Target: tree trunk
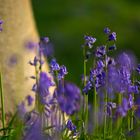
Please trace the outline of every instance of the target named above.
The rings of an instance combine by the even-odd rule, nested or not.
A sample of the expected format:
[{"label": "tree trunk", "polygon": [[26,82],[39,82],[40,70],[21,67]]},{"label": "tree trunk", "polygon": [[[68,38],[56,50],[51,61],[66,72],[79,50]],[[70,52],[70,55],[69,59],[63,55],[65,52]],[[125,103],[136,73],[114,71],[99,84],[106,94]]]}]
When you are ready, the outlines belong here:
[{"label": "tree trunk", "polygon": [[4,98],[6,111],[11,111],[15,110],[16,106],[19,103],[23,100],[25,96],[29,95],[33,95],[35,94],[31,91],[32,85],[34,81],[29,78],[30,76],[34,74],[34,68],[28,64],[29,60],[31,60],[34,58],[35,54],[32,50],[32,52],[26,49],[25,48],[25,42],[30,40],[33,41],[37,42],[38,40],[38,35],[35,27],[32,10],[30,0],[0,0],[0,19],[4,20],[3,26],[3,30],[0,34],[0,72],[1,70],[3,76],[3,80]]}]

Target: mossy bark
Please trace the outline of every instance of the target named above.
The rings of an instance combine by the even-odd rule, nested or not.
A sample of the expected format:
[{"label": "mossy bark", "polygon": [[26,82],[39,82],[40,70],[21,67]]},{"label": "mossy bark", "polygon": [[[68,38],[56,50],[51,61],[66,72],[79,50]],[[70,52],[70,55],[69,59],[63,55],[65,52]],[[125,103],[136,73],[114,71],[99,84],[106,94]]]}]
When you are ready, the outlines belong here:
[{"label": "mossy bark", "polygon": [[11,111],[15,110],[16,106],[23,100],[26,95],[33,95],[35,94],[31,92],[33,81],[28,77],[34,74],[34,68],[29,65],[28,61],[33,59],[35,54],[35,51],[30,51],[26,49],[25,48],[25,43],[28,41],[33,41],[38,42],[38,36],[34,22],[32,9],[30,0],[0,0],[0,19],[4,20],[3,26],[3,30],[0,34],[0,71],[2,72],[3,78],[3,83],[5,106],[5,110],[7,111]]}]

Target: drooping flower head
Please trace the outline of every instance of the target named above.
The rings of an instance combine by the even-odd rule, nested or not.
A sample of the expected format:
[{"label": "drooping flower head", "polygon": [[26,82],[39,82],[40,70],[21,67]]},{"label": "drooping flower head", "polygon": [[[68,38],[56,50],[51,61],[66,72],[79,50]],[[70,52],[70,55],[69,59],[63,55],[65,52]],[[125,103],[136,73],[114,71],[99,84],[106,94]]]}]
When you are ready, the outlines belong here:
[{"label": "drooping flower head", "polygon": [[20,118],[23,119],[24,119],[26,112],[27,114],[27,109],[26,109],[24,101],[22,101],[17,107],[17,111]]},{"label": "drooping flower head", "polygon": [[95,53],[96,57],[100,57],[99,58],[105,55],[106,53],[106,47],[105,46],[102,46],[98,47]]},{"label": "drooping flower head", "polygon": [[39,94],[42,98],[47,96],[48,94],[49,96],[49,89],[50,87],[55,85],[53,81],[52,82],[52,78],[48,76],[45,72],[40,72],[40,76],[39,80],[38,89]]},{"label": "drooping flower head", "polygon": [[122,117],[126,116],[129,109],[132,109],[133,105],[134,105],[133,98],[131,94],[129,94],[128,99],[124,97],[122,100],[122,102],[121,106],[118,107],[117,112],[118,113],[122,116],[124,116]]},{"label": "drooping flower head", "polygon": [[39,61],[39,60],[35,55],[33,62],[31,61],[29,61],[29,64],[32,66],[37,66],[37,64]]},{"label": "drooping flower head", "polygon": [[104,32],[105,34],[109,34],[111,30],[107,27],[105,29],[104,27]]},{"label": "drooping flower head", "polygon": [[63,85],[64,84],[60,82],[59,86],[56,91],[56,97],[61,110],[67,114],[69,115],[73,115],[72,114],[80,109],[80,90],[75,84],[71,83],[67,83],[67,82]]},{"label": "drooping flower head", "polygon": [[110,51],[116,50],[116,45],[115,44],[113,45],[108,48],[109,52]]},{"label": "drooping flower head", "polygon": [[50,93],[49,88],[55,85],[55,84],[52,80],[52,78],[48,76],[45,72],[40,72],[40,74],[38,84],[36,83],[33,85],[32,90],[33,91],[40,96],[39,97],[39,98],[42,104],[46,104],[46,98],[49,94]]},{"label": "drooping flower head", "polygon": [[48,37],[42,37],[41,39],[40,37],[39,48],[40,53],[41,53],[46,57],[48,58],[49,57],[53,56],[54,52],[52,44],[51,45],[50,41]]},{"label": "drooping flower head", "polygon": [[136,70],[140,75],[140,65],[139,63],[136,69]]},{"label": "drooping flower head", "polygon": [[89,46],[87,47],[92,48],[93,44],[96,42],[96,38],[95,38],[91,36],[85,36],[87,35],[84,36],[85,42],[85,46]]},{"label": "drooping flower head", "polygon": [[56,60],[57,59],[52,59],[50,63],[50,67],[52,72],[55,71],[61,70],[60,69],[60,67]]},{"label": "drooping flower head", "polygon": [[117,36],[116,33],[117,32],[111,32],[113,33],[109,34],[108,39],[110,41],[116,41],[117,38],[115,37]]},{"label": "drooping flower head", "polygon": [[3,29],[2,28],[3,21],[1,20],[0,20],[0,33]]},{"label": "drooping flower head", "polygon": [[83,88],[83,92],[87,94],[89,90],[90,91],[93,87],[93,86],[91,82],[92,81],[88,81],[85,87]]},{"label": "drooping flower head", "polygon": [[31,106],[34,100],[32,96],[29,95],[27,96],[26,97],[28,105],[29,106]]},{"label": "drooping flower head", "polygon": [[58,75],[58,79],[60,80],[64,78],[64,76],[68,74],[66,66],[62,65],[60,68]]},{"label": "drooping flower head", "polygon": [[76,127],[72,122],[71,120],[68,120],[66,126],[70,131],[76,132]]}]

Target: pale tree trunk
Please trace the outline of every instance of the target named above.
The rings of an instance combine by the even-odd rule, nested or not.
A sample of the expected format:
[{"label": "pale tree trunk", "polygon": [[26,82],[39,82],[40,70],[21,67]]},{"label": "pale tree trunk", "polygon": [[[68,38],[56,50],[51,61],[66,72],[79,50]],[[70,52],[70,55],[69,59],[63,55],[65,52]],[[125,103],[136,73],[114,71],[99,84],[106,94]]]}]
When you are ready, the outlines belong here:
[{"label": "pale tree trunk", "polygon": [[29,60],[33,59],[36,53],[26,50],[24,46],[26,41],[31,40],[37,42],[38,42],[38,36],[34,22],[30,0],[0,0],[0,19],[4,20],[3,26],[3,30],[0,34],[0,70],[2,73],[3,77],[4,95],[6,111],[11,111],[15,110],[16,105],[23,100],[25,96],[29,95],[34,95],[31,90],[33,82],[29,77],[30,76],[34,74],[34,68],[28,64]]}]

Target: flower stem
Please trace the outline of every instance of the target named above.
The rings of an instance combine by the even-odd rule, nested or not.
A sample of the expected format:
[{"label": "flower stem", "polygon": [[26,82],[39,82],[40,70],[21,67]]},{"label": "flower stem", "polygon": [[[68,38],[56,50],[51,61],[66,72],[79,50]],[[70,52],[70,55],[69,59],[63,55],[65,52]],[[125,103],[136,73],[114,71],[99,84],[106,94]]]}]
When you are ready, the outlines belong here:
[{"label": "flower stem", "polygon": [[[84,94],[84,115],[85,129],[85,133],[87,131],[88,123],[88,95]],[[86,69],[87,65],[86,64],[86,58],[85,60],[86,53],[86,49],[84,46],[83,50],[84,64],[84,86],[86,86],[86,72],[87,74]]]},{"label": "flower stem", "polygon": [[96,87],[94,87],[94,94],[93,98],[94,96],[93,103],[93,107],[94,119],[94,123],[96,132],[94,133],[98,134],[98,105],[97,96]]},{"label": "flower stem", "polygon": [[[130,111],[130,116],[128,116],[129,118],[129,131],[133,130],[134,124],[134,110],[132,108]],[[134,102],[134,93],[132,94],[133,100]]]},{"label": "flower stem", "polygon": [[[120,127],[122,123],[122,117],[120,115],[120,119],[119,117],[117,123],[117,128],[121,130],[119,131],[122,132],[122,128],[120,128]],[[118,104],[120,107],[122,100],[123,96],[122,95],[120,92],[118,95]]]},{"label": "flower stem", "polygon": [[[105,114],[104,115],[104,139],[106,139],[107,125],[107,106],[108,98],[106,88],[105,91],[105,96],[104,100],[105,104],[104,109]],[[107,55],[105,55],[105,72],[107,76],[107,64],[106,59],[107,61]]]},{"label": "flower stem", "polygon": [[0,91],[1,101],[2,115],[2,123],[3,133],[5,136],[5,129],[4,131],[5,127],[5,115],[4,102],[3,88],[2,81],[2,74],[0,72]]},{"label": "flower stem", "polygon": [[105,111],[104,118],[104,139],[106,139],[107,125],[107,92],[105,92],[105,106],[104,111],[105,109],[104,113]]}]

